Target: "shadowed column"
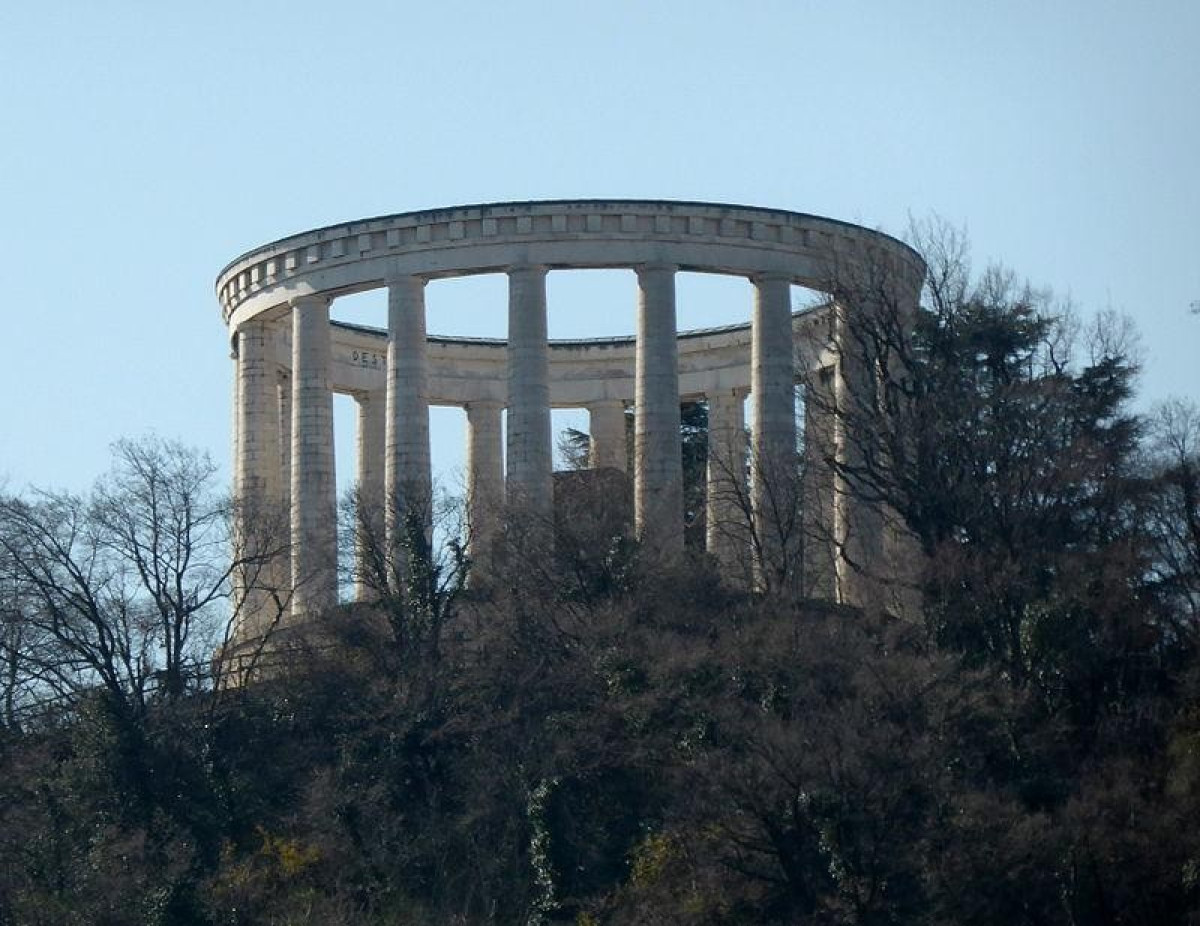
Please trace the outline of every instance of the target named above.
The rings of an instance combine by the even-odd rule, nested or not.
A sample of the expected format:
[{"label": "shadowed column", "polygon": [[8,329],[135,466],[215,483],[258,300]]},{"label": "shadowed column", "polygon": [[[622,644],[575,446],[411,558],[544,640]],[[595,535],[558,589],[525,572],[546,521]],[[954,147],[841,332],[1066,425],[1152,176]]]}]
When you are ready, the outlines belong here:
[{"label": "shadowed column", "polygon": [[859,326],[868,325],[874,307],[868,304],[848,305],[838,301],[835,305],[835,337],[838,360],[835,383],[836,414],[835,429],[835,449],[837,464],[834,498],[834,517],[837,548],[837,588],[839,601],[864,608],[881,605],[878,571],[883,559],[883,525],[881,507],[870,496],[874,493],[869,479],[864,477],[868,460],[880,460],[874,448],[877,439],[878,377],[870,350],[871,338],[863,336]]},{"label": "shadowed column", "polygon": [[385,500],[387,543],[394,561],[392,568],[403,573],[410,518],[415,517],[424,529],[427,541],[431,530],[432,500],[428,409],[424,280],[409,275],[388,282],[388,347],[387,351]]},{"label": "shadowed column", "polygon": [[[275,528],[281,546],[290,542],[292,425],[292,378],[289,371],[278,370],[277,389],[279,440],[279,475],[281,491],[280,516]],[[280,598],[281,613],[277,616],[284,621],[292,612],[291,590],[295,587],[290,554],[286,553],[279,558],[277,566],[282,588],[288,592]],[[288,346],[282,343],[284,331],[278,331],[277,336],[281,344],[281,349]],[[286,350],[288,357],[290,363],[290,350]]]},{"label": "shadowed column", "polygon": [[744,393],[735,391],[708,394],[707,403],[709,428],[706,473],[706,548],[721,564],[723,574],[731,581],[745,582],[750,554],[749,513],[746,479],[746,438],[744,426]]},{"label": "shadowed column", "polygon": [[628,467],[625,403],[620,400],[606,400],[588,403],[590,438],[589,464],[593,469],[612,468],[625,472]]},{"label": "shadowed column", "polygon": [[478,572],[488,574],[498,522],[498,513],[504,499],[501,420],[502,404],[495,401],[481,400],[466,404],[467,432],[466,448],[468,481],[467,487],[468,521],[470,552]]},{"label": "shadowed column", "polygon": [[538,518],[548,518],[551,512],[553,484],[549,380],[549,358],[545,285],[546,269],[539,266],[522,266],[509,269],[507,466],[506,492],[508,505]]},{"label": "shadowed column", "polygon": [[379,565],[384,537],[385,462],[386,450],[386,390],[376,390],[356,395],[358,415],[357,430],[356,527],[356,601],[372,600],[377,597],[382,576]]},{"label": "shadowed column", "polygon": [[232,336],[232,341],[230,357],[232,361],[232,371],[231,446],[232,450],[231,467],[232,478],[231,483],[232,491],[236,499],[239,491],[241,460],[240,436],[242,424],[240,397],[241,365],[241,357],[238,345],[240,335],[235,331]]},{"label": "shadowed column", "polygon": [[332,607],[337,601],[336,558],[336,502],[332,394],[330,388],[331,342],[328,299],[318,295],[293,300],[291,504],[292,572],[294,582],[293,613],[310,616]]},{"label": "shadowed column", "polygon": [[836,370],[830,366],[813,370],[805,376],[803,511],[804,518],[802,544],[805,579],[804,592],[806,596],[827,600],[837,600],[837,533],[835,520],[837,483],[835,475],[837,418],[835,406]]},{"label": "shadowed column", "polygon": [[797,512],[798,498],[795,411],[795,377],[789,278],[782,275],[764,275],[753,279],[755,295],[752,317],[751,372],[751,392],[753,400],[752,440],[752,507],[759,552],[759,579],[772,588],[797,571],[800,534]]},{"label": "shadowed column", "polygon": [[280,474],[283,508],[290,515],[291,469],[292,381],[290,373],[280,370],[278,376],[277,388],[278,398],[279,444],[280,452]]},{"label": "shadowed column", "polygon": [[635,524],[638,538],[652,545],[656,552],[669,556],[680,553],[683,546],[682,472],[675,299],[675,267],[670,265],[645,265],[637,268],[638,290],[637,334],[635,368]]}]

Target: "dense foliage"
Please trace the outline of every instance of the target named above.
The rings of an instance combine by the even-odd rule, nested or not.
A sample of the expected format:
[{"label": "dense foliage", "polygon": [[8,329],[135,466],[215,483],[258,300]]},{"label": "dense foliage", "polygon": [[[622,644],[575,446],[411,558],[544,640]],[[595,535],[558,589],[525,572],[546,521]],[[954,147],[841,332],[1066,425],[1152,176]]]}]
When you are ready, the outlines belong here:
[{"label": "dense foliage", "polygon": [[[347,609],[322,645],[256,684],[238,688],[147,687],[144,672],[73,686],[59,714],[7,712],[0,734],[0,924],[508,923],[1115,924],[1200,922],[1200,669],[1196,649],[1200,596],[1200,416],[1184,402],[1143,418],[1128,408],[1137,364],[1111,319],[1084,333],[1040,296],[995,270],[972,283],[955,251],[932,256],[931,291],[915,332],[896,342],[894,432],[871,436],[889,450],[886,467],[853,474],[858,485],[898,510],[922,549],[921,614],[906,618],[721,587],[701,553],[667,567],[633,544],[575,537],[568,557],[515,549],[502,582],[472,588],[428,570],[420,592],[388,599],[385,618]],[[60,631],[15,565],[29,561],[14,517],[35,514],[37,501],[12,499],[1,522],[6,660],[12,684],[22,670],[20,630]],[[125,594],[122,615],[146,599]],[[136,679],[136,711],[122,693]],[[138,637],[147,654],[160,638]]]}]

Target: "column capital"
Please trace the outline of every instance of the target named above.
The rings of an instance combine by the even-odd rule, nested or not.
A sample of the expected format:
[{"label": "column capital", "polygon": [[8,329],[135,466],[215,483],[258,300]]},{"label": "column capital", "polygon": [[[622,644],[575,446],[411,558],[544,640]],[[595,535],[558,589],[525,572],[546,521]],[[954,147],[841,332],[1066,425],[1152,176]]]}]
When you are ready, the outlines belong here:
[{"label": "column capital", "polygon": [[794,279],[792,275],[781,271],[768,271],[751,275],[749,279],[754,285],[776,283],[786,283],[790,285]]},{"label": "column capital", "polygon": [[463,409],[469,413],[473,410],[484,411],[504,409],[505,402],[492,398],[481,398],[479,399],[473,399],[463,403]]},{"label": "column capital", "polygon": [[518,275],[541,276],[545,276],[549,270],[545,265],[521,262],[510,265],[505,269],[505,273],[510,276]]},{"label": "column capital", "polygon": [[242,321],[230,330],[231,357],[237,357],[238,339],[239,334],[252,334],[256,333],[263,336],[268,336],[274,328],[274,324],[259,316],[255,316]]},{"label": "column capital", "polygon": [[423,289],[426,285],[428,281],[425,277],[418,275],[391,271],[385,275],[384,284],[389,288],[397,286],[417,287]]},{"label": "column capital", "polygon": [[327,306],[332,302],[332,297],[323,293],[310,293],[291,297],[288,301],[289,308],[298,308],[314,306],[322,307]]},{"label": "column capital", "polygon": [[659,261],[651,261],[635,265],[633,269],[640,277],[644,274],[665,273],[675,274],[679,269],[678,265],[667,262]]}]

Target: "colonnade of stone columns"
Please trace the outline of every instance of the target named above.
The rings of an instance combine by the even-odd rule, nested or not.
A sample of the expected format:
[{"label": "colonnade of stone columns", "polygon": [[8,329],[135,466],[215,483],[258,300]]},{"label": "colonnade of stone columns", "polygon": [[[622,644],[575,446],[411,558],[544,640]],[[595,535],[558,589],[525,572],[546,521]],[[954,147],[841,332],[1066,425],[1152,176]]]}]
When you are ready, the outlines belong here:
[{"label": "colonnade of stone columns", "polygon": [[[291,368],[285,375],[274,366],[270,322],[243,322],[237,333],[235,485],[238,496],[290,509],[290,575],[294,584],[293,615],[320,613],[337,602],[336,529],[329,296],[296,297],[290,304],[292,339]],[[794,483],[796,440],[792,317],[788,276],[753,277],[750,389],[753,400],[750,482],[746,482],[743,406],[745,389],[714,391],[706,396],[710,415],[707,545],[722,564],[732,570],[746,562],[745,514],[748,509],[760,541],[760,569],[769,569],[782,552],[770,526],[782,500],[771,493]],[[507,402],[488,397],[466,401],[468,505],[472,551],[481,564],[494,544],[503,505],[548,520],[554,498],[545,266],[523,265],[508,268]],[[392,553],[402,548],[415,516],[426,532],[430,531],[431,491],[425,279],[410,275],[388,279],[386,386],[356,395],[359,416],[358,481],[363,516]],[[633,406],[635,410],[633,470],[635,532],[658,554],[671,557],[683,549],[683,509],[675,265],[648,264],[635,267],[638,288]],[[624,399],[602,398],[585,405],[591,417],[591,466],[626,471],[629,459]],[[502,447],[501,413],[507,408],[507,448]],[[356,589],[360,598],[370,597],[369,582]],[[372,554],[360,544],[360,561]]]}]

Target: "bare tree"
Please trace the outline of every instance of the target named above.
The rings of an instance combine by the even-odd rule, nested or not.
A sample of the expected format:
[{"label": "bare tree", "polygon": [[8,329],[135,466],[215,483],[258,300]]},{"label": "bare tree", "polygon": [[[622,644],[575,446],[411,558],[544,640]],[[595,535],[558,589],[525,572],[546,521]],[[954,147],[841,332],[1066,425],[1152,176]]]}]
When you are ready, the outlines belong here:
[{"label": "bare tree", "polygon": [[[1126,408],[1137,366],[1128,328],[1109,315],[1086,327],[1048,292],[1019,281],[1011,271],[994,266],[973,277],[962,233],[936,222],[917,227],[912,237],[926,257],[928,272],[919,307],[913,290],[885,264],[867,264],[856,272],[831,271],[839,346],[837,391],[828,408],[843,436],[843,448],[830,459],[842,493],[859,518],[859,544],[849,530],[840,554],[854,570],[867,570],[873,561],[911,563],[911,574],[923,576],[927,619],[940,640],[1001,664],[1017,686],[1032,675],[1030,637],[1048,576],[1069,556],[1075,563],[1109,548],[1130,530],[1130,513],[1121,485],[1129,476],[1140,423]],[[897,529],[917,548],[894,556]]]},{"label": "bare tree", "polygon": [[208,457],[173,441],[148,438],[114,444],[112,468],[87,495],[33,490],[24,497],[0,498],[0,582],[5,590],[5,654],[8,667],[50,693],[73,698],[101,687],[117,711],[128,718],[142,715],[151,695],[176,698],[197,675],[205,675],[214,645],[227,637],[241,603],[232,598],[235,571],[260,571],[269,558],[260,554],[251,562],[232,541],[230,500],[215,488],[216,468]]},{"label": "bare tree", "polygon": [[438,656],[443,632],[456,613],[456,602],[464,588],[472,564],[468,554],[469,539],[461,500],[442,495],[426,500],[411,500],[399,508],[390,536],[384,515],[372,504],[370,496],[356,487],[340,502],[342,545],[340,551],[342,585],[353,588],[355,596],[385,617],[397,649],[403,654],[418,648],[425,656]]},{"label": "bare tree", "polygon": [[742,430],[726,435],[709,434],[707,467],[708,475],[705,501],[711,551],[719,558],[727,581],[769,595],[803,596],[810,593],[804,576],[806,552],[820,539],[808,536],[812,529],[804,512],[805,455],[797,448],[775,460],[764,460],[748,450],[747,433]]}]

